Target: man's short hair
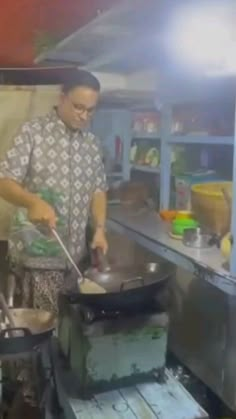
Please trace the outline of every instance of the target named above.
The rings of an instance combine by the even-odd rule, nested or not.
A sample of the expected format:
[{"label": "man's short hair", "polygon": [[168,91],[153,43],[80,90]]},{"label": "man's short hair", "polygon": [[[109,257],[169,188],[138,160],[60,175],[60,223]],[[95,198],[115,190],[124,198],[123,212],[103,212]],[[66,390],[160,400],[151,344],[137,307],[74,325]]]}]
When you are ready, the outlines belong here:
[{"label": "man's short hair", "polygon": [[91,89],[97,92],[100,92],[101,88],[100,83],[96,77],[91,73],[87,71],[83,70],[75,70],[69,77],[62,81],[62,92],[66,94],[78,87],[86,87]]}]

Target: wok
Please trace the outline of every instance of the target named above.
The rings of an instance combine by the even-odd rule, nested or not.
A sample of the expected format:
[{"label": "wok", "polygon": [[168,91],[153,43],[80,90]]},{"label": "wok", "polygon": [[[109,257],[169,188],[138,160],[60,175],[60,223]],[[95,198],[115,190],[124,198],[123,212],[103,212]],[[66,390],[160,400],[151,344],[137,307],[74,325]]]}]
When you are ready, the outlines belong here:
[{"label": "wok", "polygon": [[[36,347],[42,344],[53,335],[52,334],[55,327],[55,318],[53,314],[43,310],[29,309],[10,309],[15,327],[1,329],[0,334],[0,356],[5,355],[12,355],[22,353],[30,352]],[[6,314],[0,311],[0,316],[1,324],[3,321]]]},{"label": "wok", "polygon": [[67,293],[71,303],[80,303],[98,310],[119,311],[130,311],[137,310],[137,307],[141,308],[149,305],[155,298],[162,288],[166,286],[168,280],[174,272],[173,267],[170,263],[161,262],[160,264],[153,263],[137,268],[118,268],[114,270],[109,270],[101,271],[97,268],[92,268],[85,272],[85,276],[102,286],[106,291],[106,293],[100,294],[85,294],[73,292]]}]

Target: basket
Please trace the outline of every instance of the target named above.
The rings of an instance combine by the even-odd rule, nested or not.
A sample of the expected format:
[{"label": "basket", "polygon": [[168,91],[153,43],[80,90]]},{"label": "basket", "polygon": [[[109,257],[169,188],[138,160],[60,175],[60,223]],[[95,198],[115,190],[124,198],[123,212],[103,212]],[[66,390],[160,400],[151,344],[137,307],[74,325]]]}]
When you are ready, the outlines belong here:
[{"label": "basket", "polygon": [[216,183],[211,183],[197,184],[192,186],[191,191],[192,210],[196,218],[200,223],[200,225],[219,235],[223,235],[229,231],[231,219],[231,209],[232,205],[231,202],[227,202],[224,196],[223,192],[224,188],[228,193],[232,200],[232,182],[218,182]]}]

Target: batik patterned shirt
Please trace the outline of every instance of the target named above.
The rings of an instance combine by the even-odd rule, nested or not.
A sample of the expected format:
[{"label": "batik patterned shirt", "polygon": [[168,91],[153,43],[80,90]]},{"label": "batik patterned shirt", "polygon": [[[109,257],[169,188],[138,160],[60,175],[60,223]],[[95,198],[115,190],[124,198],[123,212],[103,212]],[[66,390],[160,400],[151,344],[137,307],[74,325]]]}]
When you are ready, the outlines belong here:
[{"label": "batik patterned shirt", "polygon": [[[25,123],[16,137],[12,146],[0,162],[0,178],[9,178],[21,184],[31,192],[35,193],[46,188],[52,189],[61,195],[62,203],[59,210],[66,223],[69,250],[74,258],[78,260],[83,251],[85,239],[85,233],[89,215],[91,202],[94,193],[100,191],[107,191],[106,179],[99,141],[95,136],[90,133],[73,132],[69,130],[58,116],[55,109],[49,114]],[[12,253],[21,246],[20,240],[14,240],[14,234],[10,240],[10,248]]]}]

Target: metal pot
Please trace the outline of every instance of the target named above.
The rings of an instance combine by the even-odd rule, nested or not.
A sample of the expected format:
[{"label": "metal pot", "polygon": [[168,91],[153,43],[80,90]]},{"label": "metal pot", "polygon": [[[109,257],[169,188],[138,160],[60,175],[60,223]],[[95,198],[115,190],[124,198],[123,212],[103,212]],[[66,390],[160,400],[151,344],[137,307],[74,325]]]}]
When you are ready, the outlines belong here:
[{"label": "metal pot", "polygon": [[198,249],[206,249],[211,247],[215,244],[218,244],[218,239],[214,236],[211,234],[200,228],[193,228],[189,229],[186,229],[183,234],[183,244],[186,246]]}]

